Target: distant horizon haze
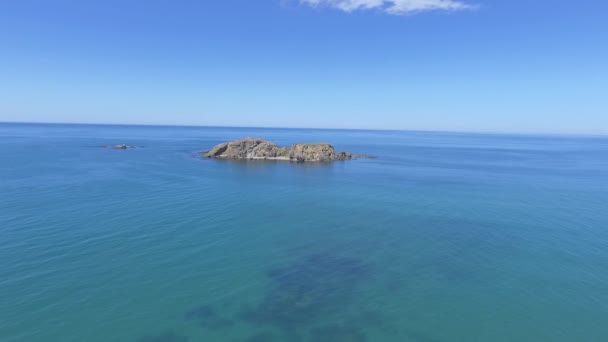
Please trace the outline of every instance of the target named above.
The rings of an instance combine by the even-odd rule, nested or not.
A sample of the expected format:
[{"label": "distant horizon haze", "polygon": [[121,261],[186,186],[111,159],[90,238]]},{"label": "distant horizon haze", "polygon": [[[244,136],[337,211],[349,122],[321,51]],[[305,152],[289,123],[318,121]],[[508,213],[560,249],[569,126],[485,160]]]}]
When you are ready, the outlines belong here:
[{"label": "distant horizon haze", "polygon": [[475,131],[465,130],[438,129],[396,128],[369,128],[347,127],[315,127],[303,126],[299,127],[291,126],[253,126],[231,125],[210,125],[200,124],[142,123],[82,122],[42,122],[6,121],[0,121],[0,124],[15,125],[38,125],[93,126],[125,126],[158,127],[173,127],[196,128],[223,128],[228,129],[232,128],[255,129],[271,129],[278,130],[282,129],[289,130],[317,130],[372,131],[407,132],[460,134],[501,135],[546,136],[608,137],[608,133],[596,133],[584,132],[580,133],[574,132],[557,132],[513,131],[488,131],[479,130]]}]

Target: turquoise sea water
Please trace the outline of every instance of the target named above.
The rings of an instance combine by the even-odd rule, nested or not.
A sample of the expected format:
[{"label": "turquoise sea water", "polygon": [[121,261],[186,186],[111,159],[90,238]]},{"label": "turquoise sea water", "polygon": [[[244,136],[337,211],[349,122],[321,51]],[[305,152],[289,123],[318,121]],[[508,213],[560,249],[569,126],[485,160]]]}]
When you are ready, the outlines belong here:
[{"label": "turquoise sea water", "polygon": [[[321,130],[2,124],[0,128],[0,342],[20,341],[251,342],[292,342],[608,341],[608,138]],[[196,153],[226,140],[258,136],[283,145],[299,142],[329,142],[346,151],[379,157],[331,164],[297,164],[285,162],[234,162],[199,159]],[[117,151],[99,147],[119,143],[145,146],[140,149]]]}]

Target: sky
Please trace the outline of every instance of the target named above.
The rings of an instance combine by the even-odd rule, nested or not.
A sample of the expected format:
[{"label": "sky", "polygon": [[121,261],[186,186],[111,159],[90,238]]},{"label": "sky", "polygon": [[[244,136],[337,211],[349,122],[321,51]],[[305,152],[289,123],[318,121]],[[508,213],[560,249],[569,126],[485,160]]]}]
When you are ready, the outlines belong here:
[{"label": "sky", "polygon": [[608,0],[203,0],[0,0],[0,122],[41,122],[335,128],[535,133],[608,134]]}]

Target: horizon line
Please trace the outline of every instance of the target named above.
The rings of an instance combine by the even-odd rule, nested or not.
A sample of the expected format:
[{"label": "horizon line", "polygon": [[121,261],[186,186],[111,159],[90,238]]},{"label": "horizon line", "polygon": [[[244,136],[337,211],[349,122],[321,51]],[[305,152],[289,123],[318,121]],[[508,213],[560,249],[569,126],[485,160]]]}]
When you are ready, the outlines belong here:
[{"label": "horizon line", "polygon": [[528,136],[554,136],[577,137],[588,137],[590,138],[597,137],[608,138],[608,133],[575,133],[553,132],[523,132],[491,131],[440,130],[440,129],[433,130],[427,129],[391,129],[369,128],[340,128],[318,127],[290,127],[268,126],[241,126],[219,125],[183,124],[157,124],[135,123],[112,123],[68,122],[6,121],[0,121],[0,124],[15,124],[38,125],[77,125],[100,126],[125,126],[148,127],[171,127],[194,128],[238,128],[261,129],[277,129],[300,130],[331,130],[354,131],[400,132],[437,133],[469,134],[490,135],[505,135]]}]

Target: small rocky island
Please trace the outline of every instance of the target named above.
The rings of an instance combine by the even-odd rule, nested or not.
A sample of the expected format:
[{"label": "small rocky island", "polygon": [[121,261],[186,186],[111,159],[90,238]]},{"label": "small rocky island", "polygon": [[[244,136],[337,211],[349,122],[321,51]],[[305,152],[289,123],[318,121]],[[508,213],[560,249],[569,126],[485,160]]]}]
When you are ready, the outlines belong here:
[{"label": "small rocky island", "polygon": [[139,146],[133,146],[122,144],[118,144],[120,145],[115,145],[103,146],[104,148],[108,148],[116,150],[123,150],[130,149],[139,148]]},{"label": "small rocky island", "polygon": [[281,160],[299,162],[328,162],[348,160],[355,158],[356,155],[344,152],[340,152],[336,153],[333,146],[329,144],[294,144],[289,148],[281,147],[262,139],[252,138],[247,138],[231,142],[227,142],[216,146],[208,152],[204,152],[203,156],[207,158],[228,159],[259,160]]}]

